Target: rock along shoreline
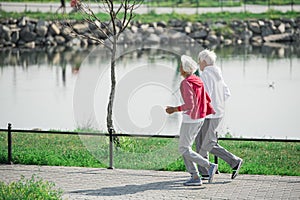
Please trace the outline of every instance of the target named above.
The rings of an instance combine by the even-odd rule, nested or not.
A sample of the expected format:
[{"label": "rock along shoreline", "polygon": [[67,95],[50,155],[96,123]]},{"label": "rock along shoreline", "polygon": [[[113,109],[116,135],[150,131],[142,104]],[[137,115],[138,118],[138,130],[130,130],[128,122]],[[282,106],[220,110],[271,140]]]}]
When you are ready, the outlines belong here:
[{"label": "rock along shoreline", "polygon": [[[300,43],[300,17],[293,19],[289,19],[285,18],[272,20],[267,19],[255,20],[233,20],[229,22],[222,21],[214,22],[191,22],[174,19],[167,22],[163,21],[148,23],[141,23],[137,21],[132,22],[126,31],[119,40],[119,43],[124,44],[140,43],[153,44],[167,43],[171,41],[188,42],[180,39],[187,36],[193,40],[205,46],[222,45],[248,44],[257,45],[261,45],[265,43]],[[98,30],[95,25],[91,25],[83,21],[49,21],[34,19],[26,17],[18,19],[0,19],[0,47],[7,47],[34,48],[40,46],[80,46],[82,47],[100,44],[88,38],[91,34],[102,40],[107,39],[107,35]],[[87,36],[88,37],[79,37],[71,31]],[[65,24],[72,24],[73,30],[68,26]],[[104,31],[108,34],[108,29]]]}]

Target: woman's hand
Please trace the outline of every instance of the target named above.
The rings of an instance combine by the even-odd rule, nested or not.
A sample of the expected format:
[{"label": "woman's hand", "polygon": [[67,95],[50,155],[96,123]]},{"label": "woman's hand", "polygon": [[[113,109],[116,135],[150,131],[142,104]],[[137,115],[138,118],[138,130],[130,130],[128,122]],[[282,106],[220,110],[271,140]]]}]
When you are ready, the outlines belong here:
[{"label": "woman's hand", "polygon": [[166,111],[168,114],[171,114],[177,111],[178,111],[176,107],[173,107],[167,106]]}]

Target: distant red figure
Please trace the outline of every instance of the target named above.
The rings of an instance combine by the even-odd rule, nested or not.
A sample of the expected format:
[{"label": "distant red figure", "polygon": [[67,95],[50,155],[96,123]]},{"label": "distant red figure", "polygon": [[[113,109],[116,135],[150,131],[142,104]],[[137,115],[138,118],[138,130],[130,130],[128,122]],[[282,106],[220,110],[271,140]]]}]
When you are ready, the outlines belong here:
[{"label": "distant red figure", "polygon": [[71,12],[76,12],[80,9],[81,5],[80,0],[71,0],[70,4],[73,9]]}]

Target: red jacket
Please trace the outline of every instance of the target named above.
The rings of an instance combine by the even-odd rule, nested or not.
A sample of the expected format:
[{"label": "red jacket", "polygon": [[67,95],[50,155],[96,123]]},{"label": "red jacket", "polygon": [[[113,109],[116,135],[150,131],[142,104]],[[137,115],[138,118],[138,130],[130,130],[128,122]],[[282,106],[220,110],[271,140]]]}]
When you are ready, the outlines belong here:
[{"label": "red jacket", "polygon": [[210,105],[211,100],[204,88],[204,84],[202,80],[198,77],[195,75],[190,75],[181,82],[180,89],[181,93],[184,103],[183,105],[177,107],[179,111],[185,111],[185,113],[189,115],[192,119],[197,119],[204,118],[208,115],[216,113],[215,112],[211,104]]}]

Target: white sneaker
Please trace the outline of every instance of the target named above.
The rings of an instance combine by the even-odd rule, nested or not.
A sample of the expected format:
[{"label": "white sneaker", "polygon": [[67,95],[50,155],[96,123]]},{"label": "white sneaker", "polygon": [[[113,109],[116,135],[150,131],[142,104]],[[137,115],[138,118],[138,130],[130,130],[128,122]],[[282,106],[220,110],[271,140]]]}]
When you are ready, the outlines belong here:
[{"label": "white sneaker", "polygon": [[218,165],[216,164],[211,163],[208,171],[209,172],[209,176],[208,183],[212,183],[213,181],[214,176],[218,168]]},{"label": "white sneaker", "polygon": [[201,186],[202,184],[202,180],[200,178],[196,179],[195,180],[192,176],[191,179],[184,183],[182,184],[185,186]]}]

